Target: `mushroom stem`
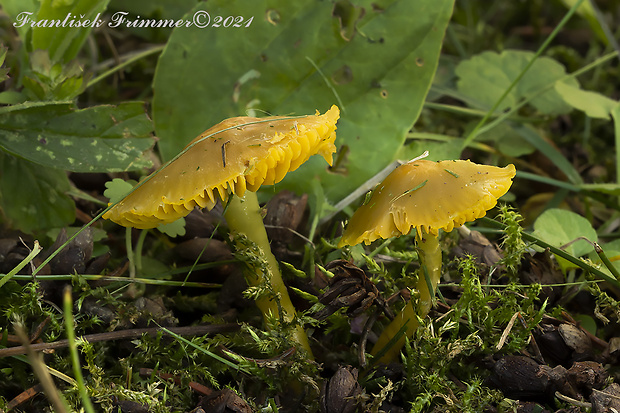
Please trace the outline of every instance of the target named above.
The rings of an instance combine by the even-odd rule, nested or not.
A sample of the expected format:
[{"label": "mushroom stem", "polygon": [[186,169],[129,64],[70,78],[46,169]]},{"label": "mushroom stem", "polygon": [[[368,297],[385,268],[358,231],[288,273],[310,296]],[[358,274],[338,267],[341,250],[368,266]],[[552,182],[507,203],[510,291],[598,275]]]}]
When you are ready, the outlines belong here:
[{"label": "mushroom stem", "polygon": [[[371,354],[377,355],[390,344],[390,346],[376,362],[380,362],[386,364],[392,361],[397,357],[405,343],[405,338],[412,338],[419,325],[415,310],[411,300],[410,300],[401,311],[382,332],[378,340],[371,350]],[[398,340],[392,344],[390,342],[399,332],[402,328],[406,328]]]},{"label": "mushroom stem", "polygon": [[417,288],[420,295],[418,307],[418,315],[423,318],[430,312],[435,295],[436,289],[441,277],[442,254],[437,236],[419,231],[416,236],[420,263],[421,265],[418,280]]},{"label": "mushroom stem", "polygon": [[436,288],[440,280],[442,260],[438,236],[418,231],[416,237],[419,254],[420,267],[417,286],[419,297],[417,315],[411,299],[401,311],[383,331],[370,353],[375,355],[385,348],[400,330],[404,328],[404,332],[401,336],[377,361],[384,363],[389,363],[397,357],[407,338],[412,338],[419,325],[417,316],[424,318],[429,312],[432,306]]},{"label": "mushroom stem", "polygon": [[[261,249],[270,274],[269,281],[273,293],[278,296],[278,300],[268,297],[258,299],[256,303],[264,316],[273,315],[281,316],[285,322],[290,322],[294,319],[296,312],[282,278],[277,261],[272,253],[262,218],[256,192],[246,191],[242,198],[232,194],[224,215],[231,231],[239,234],[243,234]],[[312,355],[307,336],[302,326],[297,325],[293,330],[292,337],[308,354],[311,359]],[[261,273],[250,271],[245,271],[246,279],[249,285],[254,286],[260,285],[265,281]]]}]

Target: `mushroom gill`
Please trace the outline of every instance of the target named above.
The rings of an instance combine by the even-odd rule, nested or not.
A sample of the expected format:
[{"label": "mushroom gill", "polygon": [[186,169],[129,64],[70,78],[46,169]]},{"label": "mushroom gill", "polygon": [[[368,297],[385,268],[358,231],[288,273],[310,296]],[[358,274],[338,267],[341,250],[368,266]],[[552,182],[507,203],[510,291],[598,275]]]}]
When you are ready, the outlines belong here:
[{"label": "mushroom gill", "polygon": [[336,149],[334,144],[336,124],[340,110],[335,106],[325,113],[300,117],[269,117],[265,118],[239,117],[227,119],[207,130],[187,145],[175,159],[148,177],[125,198],[102,216],[121,225],[145,229],[173,221],[188,214],[195,206],[212,209],[218,199],[227,200],[229,192],[241,196],[248,190],[255,191],[263,184],[272,185],[282,180],[287,172],[295,170],[315,153],[320,154],[331,165],[333,153]]},{"label": "mushroom gill", "polygon": [[447,232],[468,222],[484,216],[488,210],[495,206],[499,197],[507,192],[511,185],[515,172],[514,165],[509,165],[503,168],[485,165],[478,165],[469,161],[457,160],[440,161],[416,160],[398,167],[375,189],[369,201],[358,209],[350,220],[338,246],[353,245],[362,242],[368,244],[379,238],[385,239],[406,234],[413,228],[428,234],[437,235],[440,228]]}]

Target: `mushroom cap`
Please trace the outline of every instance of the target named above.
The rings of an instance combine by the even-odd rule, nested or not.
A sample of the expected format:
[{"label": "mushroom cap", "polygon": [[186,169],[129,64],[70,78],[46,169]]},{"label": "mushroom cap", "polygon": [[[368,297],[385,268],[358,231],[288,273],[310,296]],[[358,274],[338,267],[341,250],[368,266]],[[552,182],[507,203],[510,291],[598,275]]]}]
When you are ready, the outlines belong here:
[{"label": "mushroom cap", "polygon": [[408,234],[412,228],[437,236],[439,228],[449,232],[454,228],[484,216],[488,210],[495,206],[498,198],[507,192],[515,175],[515,167],[511,164],[503,168],[485,165],[479,165],[465,160],[452,160],[436,162],[425,160],[415,160],[398,167],[375,189],[369,201],[358,209],[351,218],[338,246],[355,245],[361,242],[368,244],[379,238],[386,238]]},{"label": "mushroom cap", "polygon": [[158,225],[172,222],[184,216],[197,207],[213,209],[218,199],[227,200],[229,192],[242,197],[246,190],[255,191],[263,184],[275,184],[282,180],[287,172],[295,170],[313,155],[319,153],[331,166],[332,154],[337,150],[334,144],[336,125],[339,115],[339,107],[333,106],[326,113],[293,118],[287,117],[268,117],[264,118],[238,117],[227,119],[207,130],[187,145],[175,159],[151,175],[103,216],[123,226],[139,228],[152,228]]}]

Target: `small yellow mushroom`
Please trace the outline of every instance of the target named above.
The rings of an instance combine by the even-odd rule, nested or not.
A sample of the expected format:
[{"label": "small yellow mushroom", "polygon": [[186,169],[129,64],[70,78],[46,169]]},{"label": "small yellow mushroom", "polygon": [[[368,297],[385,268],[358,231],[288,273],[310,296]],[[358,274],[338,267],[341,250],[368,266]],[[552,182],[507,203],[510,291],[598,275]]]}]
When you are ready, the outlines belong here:
[{"label": "small yellow mushroom", "polygon": [[[286,323],[294,319],[295,311],[281,276],[277,261],[271,252],[255,192],[263,184],[272,185],[281,181],[288,172],[296,169],[314,154],[319,154],[331,165],[332,155],[335,151],[336,123],[339,117],[339,110],[335,105],[327,113],[300,117],[269,117],[265,118],[237,117],[225,120],[209,129],[195,139],[173,160],[148,177],[127,196],[102,216],[123,226],[145,229],[172,222],[187,215],[196,207],[212,209],[219,199],[228,203],[224,215],[231,231],[245,235],[261,249],[268,266],[268,274],[246,274],[249,285],[259,285],[268,277],[272,290],[279,298],[279,303],[269,297],[258,299],[257,304],[265,317],[280,314]],[[307,337],[302,328],[298,327],[293,334],[296,341],[312,357]]]},{"label": "small yellow mushroom", "polygon": [[241,197],[245,194],[246,190],[255,191],[263,184],[272,185],[281,181],[288,172],[296,169],[314,154],[320,154],[331,166],[332,154],[337,150],[334,145],[336,124],[340,111],[334,106],[323,115],[313,115],[297,118],[271,117],[266,118],[238,117],[227,119],[207,130],[187,145],[178,157],[147,178],[146,181],[106,213],[103,217],[124,226],[139,228],[153,228],[163,223],[169,223],[187,215],[197,206],[210,209],[214,207],[218,199],[227,200],[229,192]]},{"label": "small yellow mushroom", "polygon": [[[424,318],[430,310],[437,285],[441,275],[441,251],[437,236],[440,229],[446,232],[483,216],[496,205],[497,199],[507,192],[515,175],[515,168],[512,164],[503,168],[476,164],[465,160],[432,161],[415,159],[394,170],[374,191],[369,201],[358,209],[351,218],[342,236],[338,246],[353,245],[363,242],[368,244],[379,238],[385,239],[407,234],[415,227],[422,270],[418,277],[419,305],[417,314]],[[401,328],[406,325],[405,335],[387,351],[381,361],[392,361],[402,348],[406,337],[411,337],[417,328],[416,312],[410,302],[384,331],[372,350],[373,355],[379,353]],[[425,269],[431,284],[426,283]]]}]

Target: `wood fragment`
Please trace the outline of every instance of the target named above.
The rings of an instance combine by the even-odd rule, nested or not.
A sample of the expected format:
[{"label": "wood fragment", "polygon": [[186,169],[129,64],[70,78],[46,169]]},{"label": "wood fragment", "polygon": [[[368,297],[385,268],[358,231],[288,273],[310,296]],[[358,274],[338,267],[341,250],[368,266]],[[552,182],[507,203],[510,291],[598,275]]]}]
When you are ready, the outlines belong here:
[{"label": "wood fragment", "polygon": [[24,391],[15,397],[7,403],[6,407],[8,412],[9,411],[16,408],[20,405],[26,402],[34,397],[39,393],[43,391],[43,386],[40,384],[38,384]]},{"label": "wood fragment", "polygon": [[[141,337],[143,334],[154,335],[160,331],[164,331],[160,327],[150,328],[132,329],[101,333],[82,336],[83,339],[91,343],[127,339],[133,339]],[[179,335],[198,335],[222,333],[236,331],[241,327],[235,323],[197,326],[173,327],[167,329]],[[49,343],[43,343],[31,344],[30,347],[33,351],[48,351],[54,349],[68,347],[68,340],[64,339]],[[26,354],[26,346],[18,346],[0,349],[0,358],[22,354]]]}]

